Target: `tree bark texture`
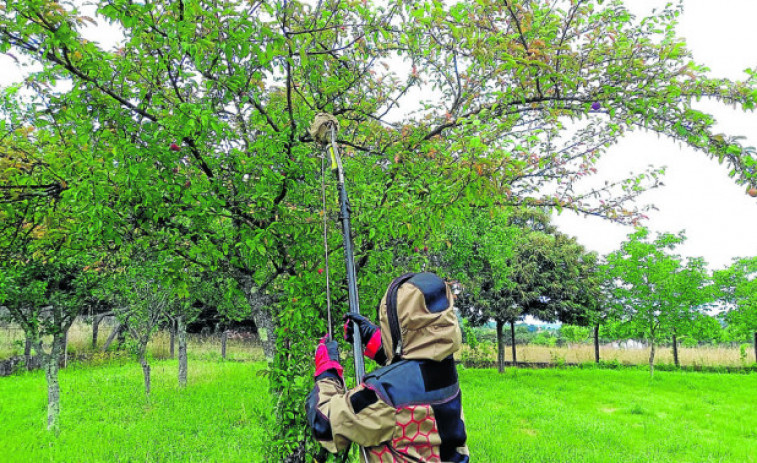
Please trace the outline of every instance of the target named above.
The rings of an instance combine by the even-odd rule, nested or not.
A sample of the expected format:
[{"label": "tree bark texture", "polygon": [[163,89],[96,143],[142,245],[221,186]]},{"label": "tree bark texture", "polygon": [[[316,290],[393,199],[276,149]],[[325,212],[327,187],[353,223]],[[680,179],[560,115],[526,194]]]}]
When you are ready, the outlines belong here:
[{"label": "tree bark texture", "polygon": [[117,322],[102,348],[103,352],[107,351],[110,346],[119,334],[119,333],[123,328],[121,323]]},{"label": "tree bark texture", "polygon": [[103,319],[109,314],[101,314],[95,316],[93,320],[92,344],[92,348],[94,351],[97,347],[97,345],[99,334],[99,327]]},{"label": "tree bark texture", "polygon": [[679,354],[678,350],[677,335],[673,333],[672,338],[672,345],[673,351],[674,363],[676,367],[680,367]]},{"label": "tree bark texture", "polygon": [[32,368],[31,364],[32,360],[32,354],[31,356],[32,346],[32,339],[28,336],[25,337],[24,360],[26,369],[30,371]]},{"label": "tree bark texture", "polygon": [[186,387],[187,383],[187,347],[186,326],[184,316],[180,315],[176,319],[178,339],[178,359],[179,363],[178,370],[178,380],[180,388]]},{"label": "tree bark texture", "polygon": [[754,332],[754,345],[755,361],[757,364],[757,332]]},{"label": "tree bark texture", "polygon": [[599,364],[600,360],[599,339],[599,326],[598,324],[594,326],[594,343],[595,363]]},{"label": "tree bark texture", "polygon": [[54,335],[50,353],[46,355],[42,347],[42,342],[38,340],[38,355],[45,356],[44,364],[46,379],[48,387],[48,402],[47,425],[48,431],[57,431],[59,427],[60,401],[60,388],[58,376],[60,357],[64,341],[62,335]]},{"label": "tree bark texture", "polygon": [[497,336],[498,352],[497,360],[498,368],[499,373],[503,373],[505,369],[504,341],[504,337],[503,328],[504,322],[500,320],[497,320],[496,323]]},{"label": "tree bark texture", "polygon": [[146,359],[144,351],[140,354],[139,361],[142,367],[144,379],[145,392],[147,397],[149,398],[151,390],[151,371],[150,366]]},{"label": "tree bark texture", "polygon": [[221,354],[223,359],[226,359],[227,346],[228,332],[227,330],[224,330],[221,335]]},{"label": "tree bark texture", "polygon": [[265,294],[261,294],[255,286],[250,275],[244,274],[238,274],[237,278],[243,290],[251,310],[251,314],[257,328],[259,337],[263,347],[264,353],[268,362],[273,362],[275,351],[276,342],[275,327],[275,321],[271,311],[271,307],[274,301],[270,295]]},{"label": "tree bark texture", "polygon": [[96,349],[97,345],[98,338],[99,332],[99,326],[101,319],[98,315],[93,318],[92,331],[92,350]]},{"label": "tree bark texture", "polygon": [[654,340],[651,340],[650,345],[650,353],[649,362],[650,372],[650,376],[653,376],[654,370],[655,345],[655,344]]},{"label": "tree bark texture", "polygon": [[63,368],[67,368],[67,357],[68,337],[68,331],[66,331],[63,336],[63,346],[62,350],[63,362]]},{"label": "tree bark texture", "polygon": [[517,360],[516,343],[515,326],[514,321],[510,321],[511,329],[512,350],[513,366],[517,366]]}]

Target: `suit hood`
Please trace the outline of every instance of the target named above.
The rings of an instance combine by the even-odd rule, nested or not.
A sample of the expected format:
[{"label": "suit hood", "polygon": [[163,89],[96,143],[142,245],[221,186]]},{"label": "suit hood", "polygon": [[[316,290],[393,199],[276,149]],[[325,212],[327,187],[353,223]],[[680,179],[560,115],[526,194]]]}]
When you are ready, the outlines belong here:
[{"label": "suit hood", "polygon": [[[426,272],[415,274],[406,274],[394,280],[385,293],[379,308],[379,319],[383,346],[389,363],[401,359],[426,359],[441,361],[458,351],[461,345],[461,333],[457,317],[454,311],[453,298],[449,286],[434,273]],[[392,319],[396,311],[395,334],[392,334]],[[396,294],[396,303],[393,302]]]}]

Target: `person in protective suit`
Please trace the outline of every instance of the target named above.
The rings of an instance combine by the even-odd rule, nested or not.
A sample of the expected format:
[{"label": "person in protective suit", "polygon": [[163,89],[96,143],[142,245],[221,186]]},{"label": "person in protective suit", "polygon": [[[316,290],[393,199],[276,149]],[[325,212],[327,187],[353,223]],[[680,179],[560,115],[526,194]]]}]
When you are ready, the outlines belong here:
[{"label": "person in protective suit", "polygon": [[354,314],[346,315],[345,338],[352,339],[354,321],[357,325],[364,344],[365,355],[384,366],[365,376],[361,384],[353,389],[345,391],[337,343],[322,339],[316,350],[315,387],[308,397],[306,408],[308,421],[317,441],[330,452],[335,453],[346,448],[353,442],[363,447],[369,462],[469,462],[459,383],[453,355],[461,346],[461,335],[449,286],[434,273],[407,273],[395,279],[388,288],[379,307],[379,328],[364,317]]}]

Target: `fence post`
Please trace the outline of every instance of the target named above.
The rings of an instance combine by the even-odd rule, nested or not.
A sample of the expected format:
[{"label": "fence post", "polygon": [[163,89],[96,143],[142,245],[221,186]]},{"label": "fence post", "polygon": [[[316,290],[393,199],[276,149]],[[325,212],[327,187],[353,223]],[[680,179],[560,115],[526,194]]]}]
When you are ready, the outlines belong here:
[{"label": "fence post", "polygon": [[600,360],[599,339],[599,326],[598,324],[594,326],[594,341],[595,359],[595,363],[599,364]]},{"label": "fence post", "polygon": [[176,325],[177,321],[175,319],[171,318],[169,321],[170,348],[170,358],[173,359],[175,355],[175,345],[176,329]]}]

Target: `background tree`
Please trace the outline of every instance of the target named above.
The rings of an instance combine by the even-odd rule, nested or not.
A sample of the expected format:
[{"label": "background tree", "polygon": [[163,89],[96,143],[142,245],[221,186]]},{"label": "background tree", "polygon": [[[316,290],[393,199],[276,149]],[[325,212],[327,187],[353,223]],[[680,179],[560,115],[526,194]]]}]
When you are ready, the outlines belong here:
[{"label": "background tree", "polygon": [[147,355],[147,345],[172,302],[174,296],[171,289],[166,286],[162,278],[162,267],[160,260],[155,260],[158,256],[151,256],[148,261],[144,256],[130,255],[129,264],[120,271],[116,271],[112,277],[108,290],[116,308],[116,315],[127,328],[131,338],[133,349],[142,368],[144,380],[145,393],[149,400],[151,389],[151,370]]},{"label": "background tree", "polygon": [[11,320],[21,327],[43,366],[48,387],[48,402],[47,425],[48,430],[57,430],[59,426],[60,402],[60,389],[58,374],[61,361],[65,354],[67,333],[70,327],[87,303],[96,279],[72,262],[50,260],[44,261],[34,259],[21,262],[4,262],[0,268],[3,282],[3,291],[0,295],[0,304],[4,305],[9,312]]},{"label": "background tree", "polygon": [[678,269],[670,276],[672,280],[667,290],[671,293],[665,297],[669,302],[671,306],[668,312],[671,342],[673,351],[674,365],[680,366],[678,347],[681,336],[693,336],[705,326],[709,317],[704,311],[708,303],[714,299],[710,278],[706,262],[701,258],[688,259],[686,264]]},{"label": "background tree", "polygon": [[86,232],[87,225],[69,199],[82,191],[81,186],[69,187],[69,166],[76,163],[76,153],[66,140],[70,133],[31,123],[38,109],[39,100],[32,98],[25,103],[11,98],[17,87],[2,91],[1,97],[3,116],[0,120],[0,253],[1,304],[6,306],[10,319],[23,329],[27,346],[25,353],[27,362],[31,360],[31,349],[41,360],[48,386],[48,407],[47,426],[49,430],[57,430],[59,425],[60,393],[58,374],[61,360],[65,359],[68,330],[78,315],[95,302],[91,294],[99,279],[98,249],[80,245],[76,237]]},{"label": "background tree", "polygon": [[504,371],[504,339],[503,328],[504,320],[516,318],[520,313],[518,308],[506,305],[506,301],[497,300],[494,295],[503,288],[511,284],[508,257],[512,256],[515,238],[519,230],[508,225],[506,211],[502,210],[483,211],[474,210],[457,222],[448,221],[447,230],[448,246],[442,251],[444,265],[456,279],[461,281],[464,287],[459,297],[457,305],[463,316],[473,325],[483,325],[494,319],[497,327],[498,367],[500,372]]},{"label": "background tree", "polygon": [[450,263],[452,268],[462,273],[470,287],[461,305],[465,315],[473,322],[479,324],[494,320],[497,327],[499,371],[504,370],[504,324],[510,322],[513,363],[517,362],[515,335],[515,322],[522,317],[529,315],[544,321],[556,321],[575,322],[584,317],[588,295],[594,290],[583,287],[592,285],[591,277],[596,258],[571,238],[559,233],[550,223],[549,215],[539,210],[514,210],[498,223],[494,220],[486,221],[486,216],[480,217],[477,226],[461,224],[461,230],[451,233]]},{"label": "background tree", "polygon": [[724,317],[731,330],[742,335],[753,334],[755,359],[757,363],[757,257],[736,259],[729,268],[714,272],[714,279],[719,291],[719,300],[723,302],[727,310]]},{"label": "background tree", "polygon": [[649,367],[651,376],[654,371],[654,361],[657,344],[664,338],[674,335],[680,324],[689,325],[697,316],[708,296],[702,285],[706,280],[703,261],[699,259],[690,260],[684,267],[681,257],[672,253],[676,246],[685,241],[684,235],[662,234],[653,239],[646,228],[639,228],[621,244],[621,249],[606,256],[605,274],[611,294],[609,298],[621,327],[644,338],[650,344]]}]

